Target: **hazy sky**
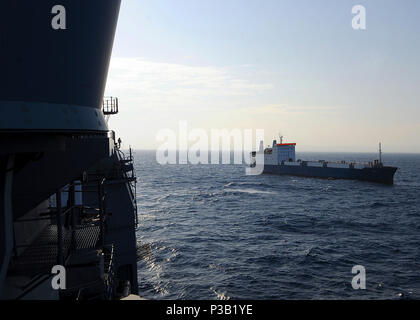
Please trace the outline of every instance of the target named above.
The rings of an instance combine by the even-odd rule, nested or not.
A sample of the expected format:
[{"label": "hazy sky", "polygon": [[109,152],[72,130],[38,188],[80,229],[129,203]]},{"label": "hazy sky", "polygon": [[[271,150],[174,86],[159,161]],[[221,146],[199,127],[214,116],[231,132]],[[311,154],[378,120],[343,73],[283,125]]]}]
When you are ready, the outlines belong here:
[{"label": "hazy sky", "polygon": [[[297,142],[297,151],[376,151],[378,142],[382,140],[384,152],[420,152],[420,0],[388,0],[189,0],[123,0],[110,69],[106,93],[120,98],[120,114],[111,117],[110,125],[122,139],[125,146],[131,145],[139,149],[154,149],[160,144],[156,140],[156,133],[161,129],[169,128],[177,130],[179,121],[186,120],[190,128],[265,129],[266,144],[281,132],[289,142]],[[352,7],[359,4],[364,5],[367,11],[367,29],[357,31],[352,28]]]}]

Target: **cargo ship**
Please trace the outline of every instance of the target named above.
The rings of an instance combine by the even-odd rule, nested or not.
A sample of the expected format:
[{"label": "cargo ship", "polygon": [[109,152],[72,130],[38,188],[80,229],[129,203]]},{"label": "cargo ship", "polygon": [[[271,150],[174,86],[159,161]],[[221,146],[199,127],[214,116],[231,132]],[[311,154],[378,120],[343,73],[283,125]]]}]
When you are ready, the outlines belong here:
[{"label": "cargo ship", "polygon": [[0,5],[0,268],[0,299],[23,300],[63,300],[121,299],[138,293],[136,233],[137,225],[136,184],[132,151],[122,150],[115,132],[109,128],[107,119],[119,112],[119,102],[117,97],[104,97],[104,93],[120,6],[120,0],[44,0],[1,0]]},{"label": "cargo ship", "polygon": [[397,167],[388,166],[384,166],[382,162],[382,155],[381,144],[379,144],[379,159],[364,163],[358,162],[336,161],[327,161],[323,160],[313,161],[307,161],[300,159],[296,159],[296,143],[283,143],[283,137],[280,137],[280,143],[274,140],[272,146],[267,148],[263,148],[263,142],[260,142],[259,151],[251,152],[251,167],[258,165],[263,161],[263,173],[269,174],[286,175],[330,179],[345,179],[376,182],[391,185],[394,183],[394,177]]}]

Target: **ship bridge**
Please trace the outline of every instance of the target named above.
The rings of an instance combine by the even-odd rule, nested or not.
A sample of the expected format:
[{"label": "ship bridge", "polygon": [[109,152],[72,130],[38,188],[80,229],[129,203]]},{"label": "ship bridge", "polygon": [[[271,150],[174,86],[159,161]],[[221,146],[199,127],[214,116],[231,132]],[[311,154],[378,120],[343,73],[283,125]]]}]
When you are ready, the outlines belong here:
[{"label": "ship bridge", "polygon": [[269,147],[263,150],[263,145],[261,141],[259,153],[264,153],[264,163],[266,164],[277,165],[283,162],[296,162],[296,156],[295,151],[296,143],[283,143],[282,138],[280,143],[273,139],[272,147]]},{"label": "ship bridge", "polygon": [[273,142],[273,150],[277,150],[277,152],[278,162],[281,163],[282,161],[289,162],[294,162],[296,161],[296,157],[295,152],[296,143],[283,143],[277,144],[275,140]]}]

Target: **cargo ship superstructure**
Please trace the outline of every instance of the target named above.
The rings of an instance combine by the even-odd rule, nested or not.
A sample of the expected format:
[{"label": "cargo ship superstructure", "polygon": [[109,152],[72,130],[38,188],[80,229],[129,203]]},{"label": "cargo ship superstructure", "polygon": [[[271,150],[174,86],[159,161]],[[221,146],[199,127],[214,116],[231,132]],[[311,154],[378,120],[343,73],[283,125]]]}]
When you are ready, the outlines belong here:
[{"label": "cargo ship superstructure", "polygon": [[267,148],[263,148],[263,142],[260,143],[259,150],[251,153],[251,166],[256,166],[258,159],[263,159],[263,173],[272,174],[320,178],[329,179],[345,179],[367,181],[388,184],[393,184],[395,171],[397,171],[397,167],[384,166],[382,162],[382,153],[380,145],[379,158],[380,159],[364,163],[358,162],[336,161],[327,161],[323,160],[313,161],[308,161],[297,159],[295,151],[296,143],[283,143],[283,137],[280,137],[280,144],[274,139],[272,146]]},{"label": "cargo ship superstructure", "polygon": [[[108,128],[107,117],[118,113],[118,99],[113,97],[104,98],[104,93],[121,0],[64,0],[60,1],[2,0],[0,4],[0,265],[0,299],[117,299],[137,292],[136,230],[137,226],[136,185],[131,151],[124,154],[117,142],[115,133]],[[65,277],[58,287],[52,284],[57,275],[64,269]]]}]

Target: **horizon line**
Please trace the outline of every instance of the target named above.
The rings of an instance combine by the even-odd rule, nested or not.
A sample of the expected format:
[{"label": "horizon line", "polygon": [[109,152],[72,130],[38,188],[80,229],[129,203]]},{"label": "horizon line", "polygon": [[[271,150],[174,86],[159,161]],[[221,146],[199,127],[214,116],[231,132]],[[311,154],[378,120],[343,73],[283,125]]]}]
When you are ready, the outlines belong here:
[{"label": "horizon line", "polygon": [[[380,152],[366,151],[323,151],[303,150],[299,150],[301,151],[296,151],[296,153],[302,152],[307,153],[334,153],[365,154],[377,154]],[[382,154],[403,154],[416,155],[420,155],[420,152],[411,152],[389,151],[385,151],[387,152],[382,151]],[[141,148],[136,148],[132,147],[130,148],[134,151],[148,151],[155,152],[159,151],[157,149]],[[213,150],[209,149],[211,150],[202,150],[202,152],[207,152],[205,153],[214,152],[236,152],[233,150]],[[190,150],[181,149],[183,150],[177,150],[172,149],[166,151],[175,152],[187,152]],[[256,150],[254,150],[243,150],[240,152],[252,152]],[[121,150],[125,151],[130,149],[126,148],[121,148]]]}]

